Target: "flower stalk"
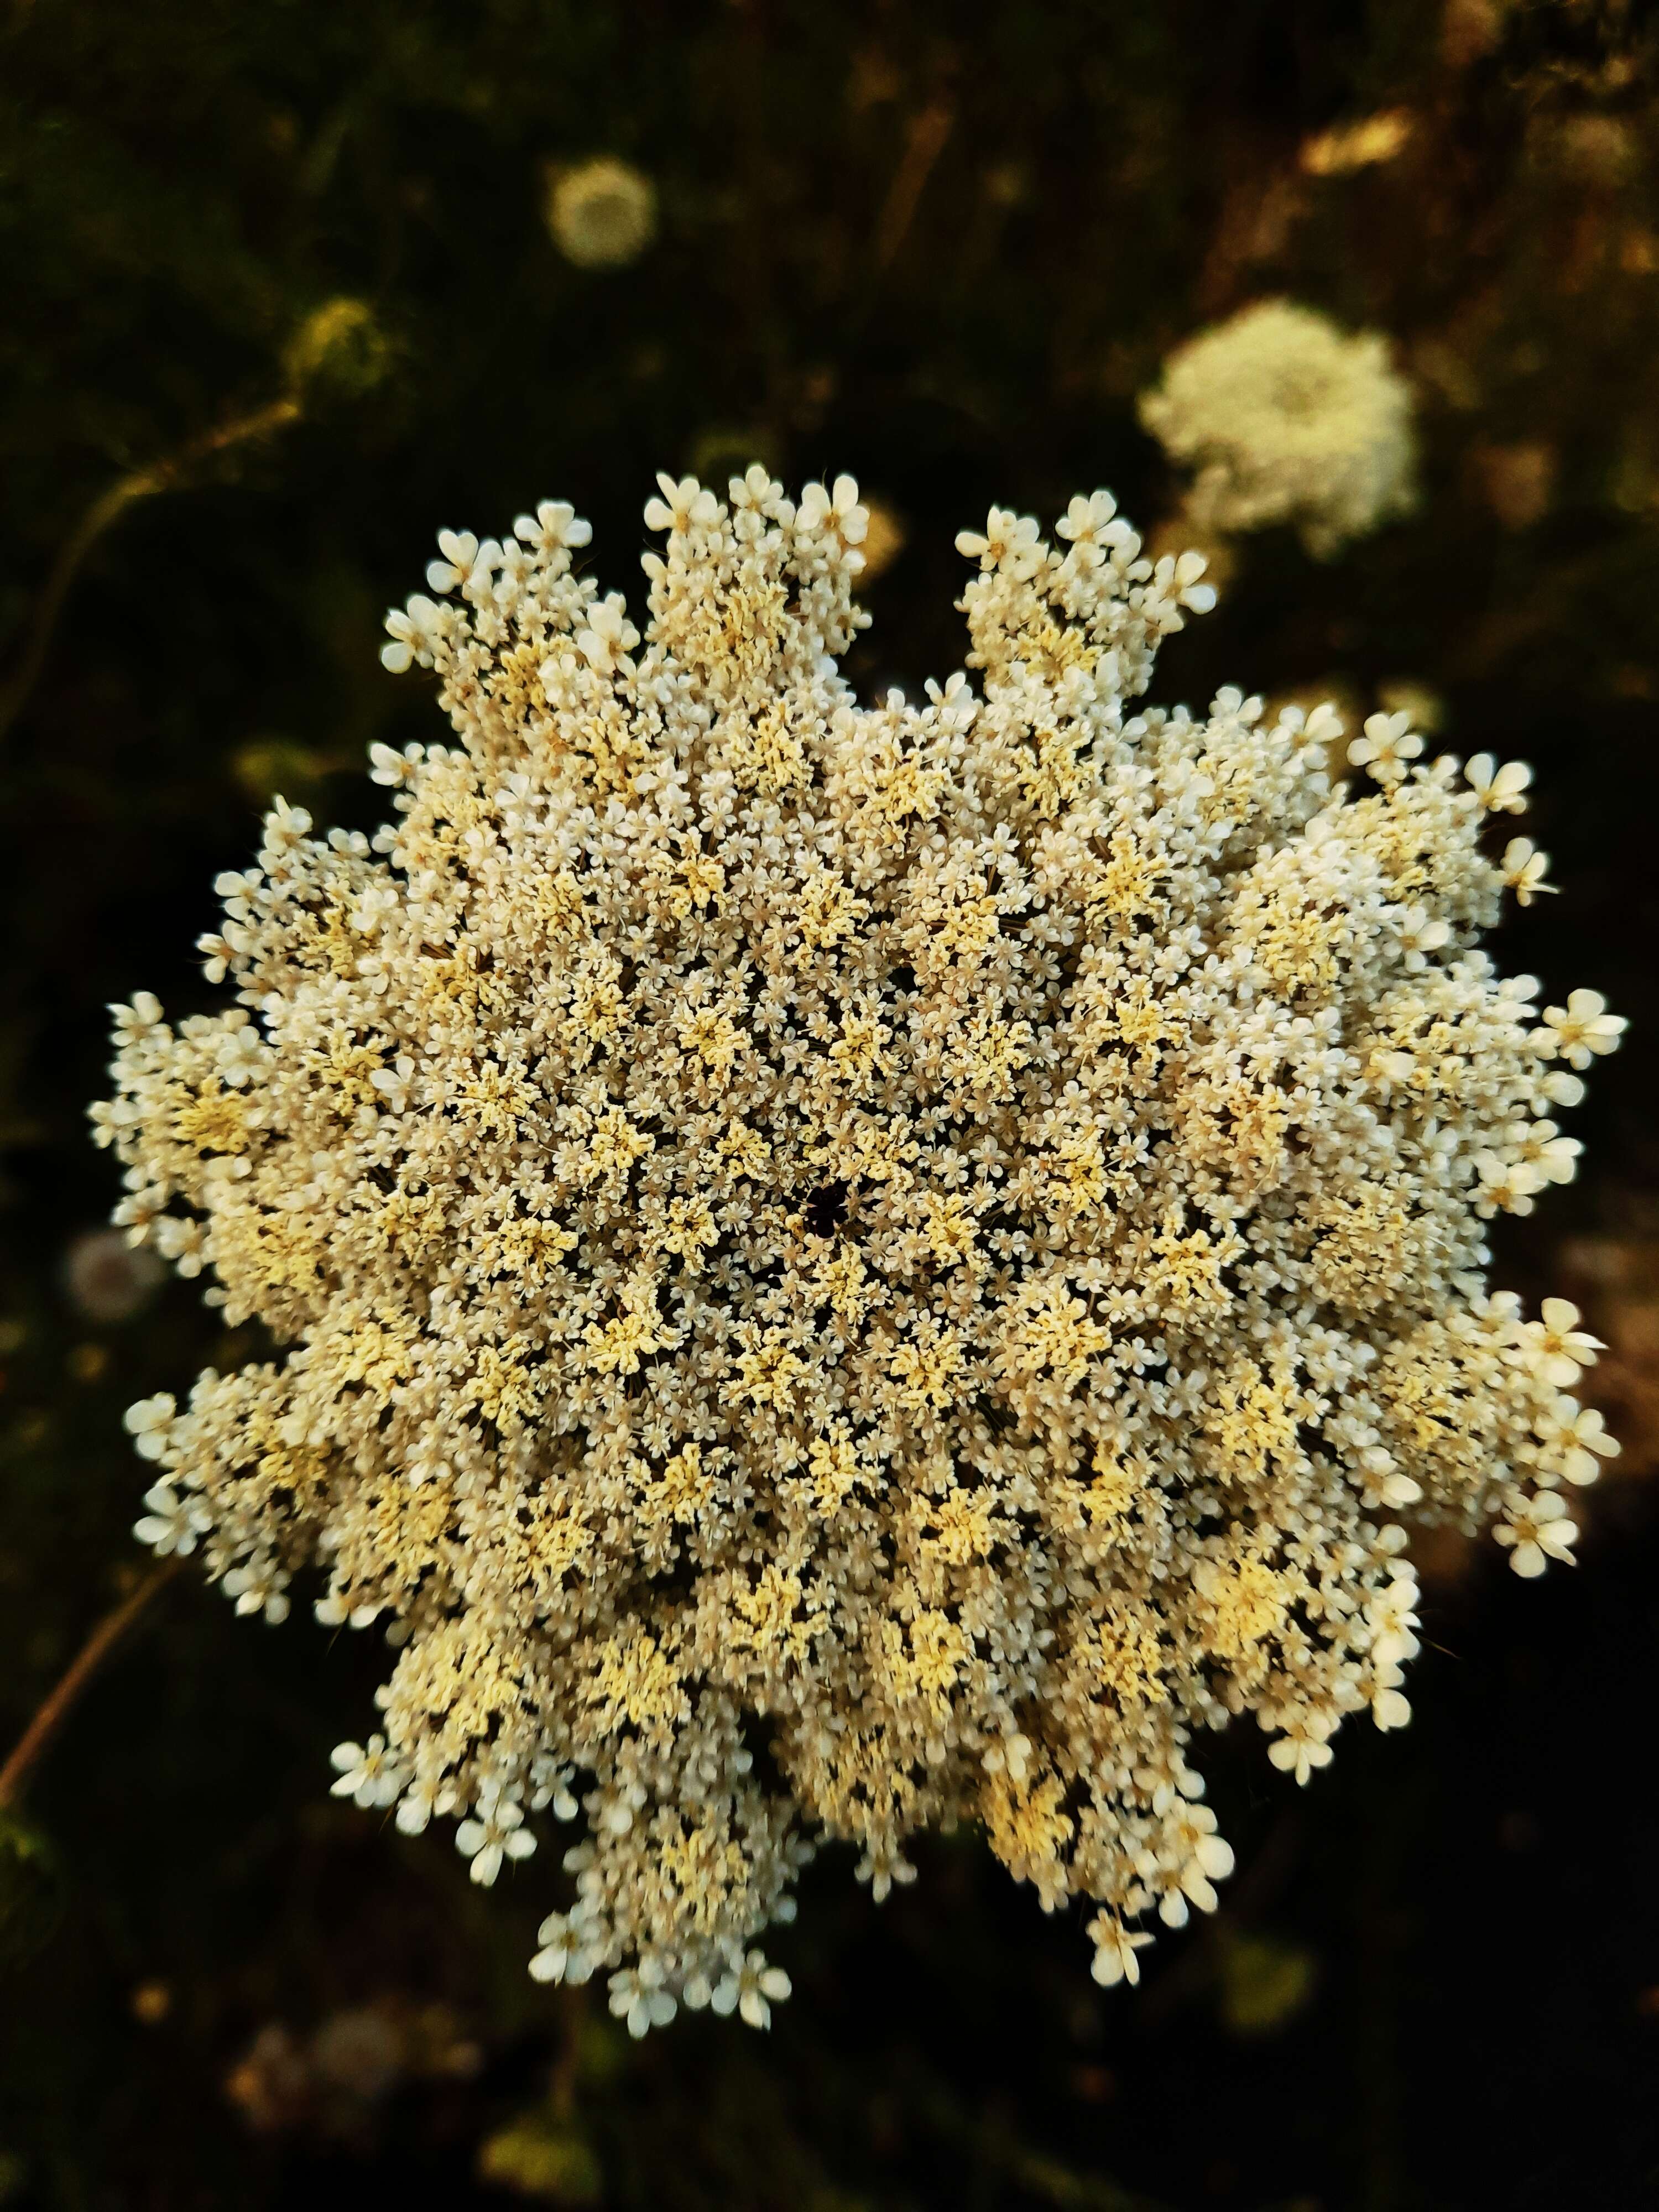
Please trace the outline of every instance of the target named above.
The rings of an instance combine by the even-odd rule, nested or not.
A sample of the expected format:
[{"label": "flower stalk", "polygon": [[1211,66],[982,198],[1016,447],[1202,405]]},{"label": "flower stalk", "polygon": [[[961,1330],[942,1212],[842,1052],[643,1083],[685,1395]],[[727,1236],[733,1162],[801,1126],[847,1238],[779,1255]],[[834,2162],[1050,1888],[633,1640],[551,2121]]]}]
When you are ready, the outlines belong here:
[{"label": "flower stalk", "polygon": [[178,1573],[183,1559],[173,1556],[164,1559],[97,1624],[67,1669],[40,1705],[0,1770],[0,1812],[10,1810],[21,1802],[33,1771],[103,1663],[146,1611],[162,1587]]}]

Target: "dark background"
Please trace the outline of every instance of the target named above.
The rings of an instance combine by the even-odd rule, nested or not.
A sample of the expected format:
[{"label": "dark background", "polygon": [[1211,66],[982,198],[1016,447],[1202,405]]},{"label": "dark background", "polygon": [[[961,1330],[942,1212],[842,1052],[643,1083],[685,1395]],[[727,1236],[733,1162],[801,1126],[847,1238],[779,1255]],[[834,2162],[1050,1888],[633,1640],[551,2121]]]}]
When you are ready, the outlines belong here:
[{"label": "dark background", "polygon": [[[119,1429],[127,1402],[243,1355],[185,1283],[100,1324],[64,1269],[117,1188],[82,1120],[103,1084],[108,1000],[153,987],[174,1012],[208,1000],[191,947],[276,789],[328,821],[374,822],[364,745],[435,734],[430,694],[379,668],[381,612],[416,587],[437,526],[499,533],[541,495],[592,516],[597,572],[633,591],[652,472],[764,459],[791,483],[849,467],[905,532],[849,670],[860,684],[950,672],[962,656],[953,535],[995,500],[1046,517],[1100,483],[1146,528],[1170,522],[1180,496],[1133,404],[1172,343],[1254,298],[1283,293],[1390,334],[1417,391],[1425,495],[1419,514],[1322,567],[1286,532],[1244,542],[1218,611],[1167,649],[1156,696],[1333,690],[1362,714],[1402,679],[1440,701],[1444,744],[1536,764],[1533,817],[1565,895],[1518,915],[1497,949],[1505,966],[1604,990],[1633,1030],[1572,1126],[1590,1147],[1580,1182],[1498,1238],[1501,1281],[1577,1297],[1612,1350],[1592,1382],[1626,1449],[1591,1500],[1581,1568],[1523,1586],[1488,1547],[1425,1541],[1425,1640],[1404,1735],[1345,1729],[1334,1768],[1298,1792],[1243,1734],[1205,1758],[1241,1867],[1214,1921],[1159,1942],[1139,1992],[1097,1990],[1077,1922],[1046,1919],[967,1837],[927,1847],[920,1883],[877,1911],[831,1851],[776,1950],[797,1990],[768,2038],[702,2017],[631,2046],[595,1992],[538,1990],[523,1971],[553,1872],[544,1854],[486,1894],[438,1834],[412,1842],[327,1794],[329,1747],[368,1728],[378,1655],[310,1623],[249,1624],[188,1572],[166,1589],[77,1710],[0,1835],[0,2203],[88,2209],[562,2203],[663,2208],[1098,2207],[1098,2212],[1514,2212],[1659,2203],[1659,1827],[1650,1778],[1659,1611],[1659,1156],[1653,1133],[1659,710],[1659,50],[1644,10],[1556,0],[1098,0],[629,4],[597,0],[0,0],[0,1094],[7,1176],[0,1218],[0,1749],[144,1565],[128,1533],[145,1480]],[[560,257],[545,221],[547,168],[604,154],[635,163],[659,191],[659,235],[629,266],[587,273]],[[1331,126],[1397,109],[1410,125],[1392,158],[1331,175],[1306,149]],[[77,565],[49,636],[42,602],[96,501],[131,493]],[[298,420],[238,434],[287,396]]]}]

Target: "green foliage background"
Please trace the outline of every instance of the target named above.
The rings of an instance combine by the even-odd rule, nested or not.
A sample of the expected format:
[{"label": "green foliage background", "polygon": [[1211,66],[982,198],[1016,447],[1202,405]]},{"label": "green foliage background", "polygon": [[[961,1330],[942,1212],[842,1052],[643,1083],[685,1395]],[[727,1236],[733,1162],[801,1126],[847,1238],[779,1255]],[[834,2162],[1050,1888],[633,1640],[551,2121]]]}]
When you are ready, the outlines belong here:
[{"label": "green foliage background", "polygon": [[[765,460],[791,481],[851,467],[907,531],[850,670],[861,684],[949,672],[961,657],[953,535],[995,499],[1046,516],[1102,482],[1146,526],[1177,499],[1133,405],[1170,343],[1251,298],[1281,291],[1392,333],[1420,392],[1426,496],[1419,515],[1323,568],[1276,535],[1246,544],[1219,611],[1168,649],[1160,696],[1341,686],[1363,712],[1401,678],[1441,697],[1448,744],[1537,764],[1534,819],[1565,895],[1517,917],[1499,953],[1560,989],[1591,983],[1637,1021],[1582,1118],[1588,1173],[1500,1242],[1506,1281],[1578,1295],[1615,1351],[1602,1382],[1627,1457],[1597,1500],[1582,1571],[1523,1589],[1489,1555],[1440,1548],[1406,1736],[1346,1731],[1334,1769],[1300,1794],[1242,1741],[1211,1762],[1242,1868],[1217,1922],[1162,1943],[1141,1992],[1097,1991],[1078,1928],[1043,1919],[967,1837],[930,1847],[920,1884],[877,1912],[832,1853],[781,1950],[798,1993],[766,2039],[704,2018],[633,2048],[594,1994],[537,1990],[522,1969],[553,1875],[546,1852],[486,1896],[439,1837],[410,1842],[326,1794],[328,1747],[367,1726],[376,1655],[311,1625],[249,1626],[187,1574],[167,1587],[76,1713],[0,1841],[0,2203],[100,2209],[539,2201],[660,2208],[1042,2207],[1468,2212],[1659,2203],[1659,1829],[1648,1794],[1659,1540],[1652,1501],[1658,1163],[1653,1132],[1659,708],[1659,82],[1650,17],[1606,0],[0,0],[0,690],[41,664],[0,745],[0,1136],[8,1150],[0,1279],[0,1731],[15,1736],[97,1620],[143,1570],[128,1532],[144,1479],[119,1430],[128,1401],[241,1355],[184,1284],[121,1326],[91,1322],[65,1291],[64,1255],[115,1194],[82,1117],[102,1082],[107,1000],[149,986],[179,1012],[206,998],[190,949],[273,790],[351,824],[376,818],[364,746],[434,734],[430,696],[378,666],[380,614],[416,585],[439,524],[496,532],[545,495],[592,515],[599,573],[629,585],[653,472]],[[659,237],[631,267],[589,274],[561,259],[544,222],[548,167],[605,152],[634,161],[659,187]],[[1310,133],[1391,108],[1412,126],[1394,159],[1323,177],[1298,161]],[[41,629],[55,563],[97,501],[125,482],[130,495]],[[307,319],[339,299],[362,303],[319,356]],[[234,434],[288,397],[298,419]]]}]

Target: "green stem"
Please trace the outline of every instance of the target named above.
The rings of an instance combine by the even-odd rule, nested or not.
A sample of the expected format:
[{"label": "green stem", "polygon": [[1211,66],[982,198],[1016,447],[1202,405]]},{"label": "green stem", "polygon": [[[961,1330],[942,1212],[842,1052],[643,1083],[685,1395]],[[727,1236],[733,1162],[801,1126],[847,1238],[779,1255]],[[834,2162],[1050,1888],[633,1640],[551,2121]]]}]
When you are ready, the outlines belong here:
[{"label": "green stem", "polygon": [[285,398],[210,430],[160,461],[118,479],[96,499],[56,557],[33,617],[28,641],[15,674],[0,693],[0,738],[3,741],[25,706],[44,668],[64,604],[88,553],[130,506],[147,496],[173,488],[194,465],[231,447],[288,426],[301,413],[297,400]]},{"label": "green stem", "polygon": [[97,1625],[63,1676],[40,1705],[0,1771],[0,1812],[12,1808],[21,1800],[31,1773],[106,1657],[146,1608],[154,1596],[184,1564],[177,1556],[164,1561]]}]

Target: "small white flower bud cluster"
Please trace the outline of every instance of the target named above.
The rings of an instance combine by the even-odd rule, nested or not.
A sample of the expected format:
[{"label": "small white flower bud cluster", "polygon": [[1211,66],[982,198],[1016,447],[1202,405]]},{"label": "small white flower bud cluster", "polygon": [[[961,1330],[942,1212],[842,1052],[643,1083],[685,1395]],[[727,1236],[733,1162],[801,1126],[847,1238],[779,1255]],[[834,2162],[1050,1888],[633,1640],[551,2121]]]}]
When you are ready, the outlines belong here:
[{"label": "small white flower bud cluster", "polygon": [[550,175],[547,197],[547,222],[561,253],[580,268],[608,269],[626,265],[637,258],[651,243],[657,231],[657,191],[652,180],[630,164],[611,157],[599,157]]}]

